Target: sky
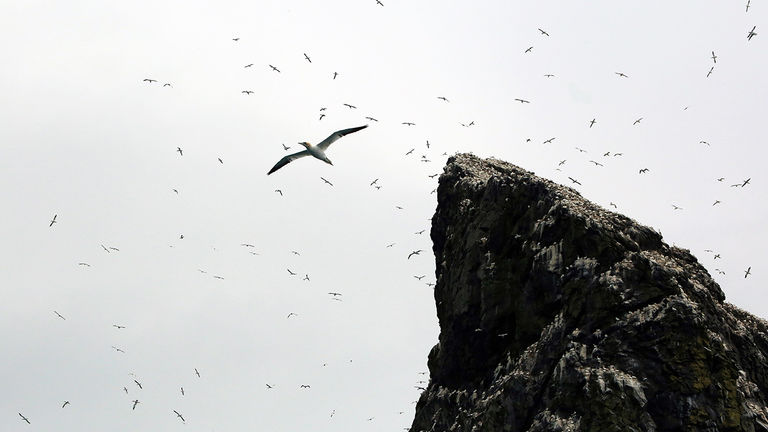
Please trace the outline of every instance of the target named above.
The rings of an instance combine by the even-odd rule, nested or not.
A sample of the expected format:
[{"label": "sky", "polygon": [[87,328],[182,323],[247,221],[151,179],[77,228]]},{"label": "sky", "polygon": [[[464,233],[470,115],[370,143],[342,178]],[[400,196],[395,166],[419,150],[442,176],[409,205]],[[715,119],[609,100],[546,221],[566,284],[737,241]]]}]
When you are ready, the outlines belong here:
[{"label": "sky", "polygon": [[[0,1],[0,95],[0,347],[0,430],[226,431],[247,429],[283,431],[401,430],[411,425],[416,401],[428,378],[426,359],[439,334],[434,302],[435,262],[428,233],[436,205],[437,176],[450,155],[460,152],[503,159],[559,183],[575,187],[584,197],[660,231],[668,243],[690,249],[721,286],[728,301],[760,317],[768,317],[764,260],[768,206],[764,175],[768,89],[768,6],[765,2],[679,1],[478,1],[329,0],[325,1]],[[333,166],[311,158],[300,159],[267,176],[270,167],[305,141],[317,143],[336,130],[367,124],[368,128],[340,139],[327,150]]]}]

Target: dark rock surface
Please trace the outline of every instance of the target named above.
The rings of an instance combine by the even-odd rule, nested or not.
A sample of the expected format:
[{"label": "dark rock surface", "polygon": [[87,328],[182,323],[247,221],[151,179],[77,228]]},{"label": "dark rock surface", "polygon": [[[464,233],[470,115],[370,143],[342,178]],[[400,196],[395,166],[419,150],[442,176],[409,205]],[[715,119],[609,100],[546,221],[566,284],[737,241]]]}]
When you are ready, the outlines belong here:
[{"label": "dark rock surface", "polygon": [[438,204],[431,232],[437,264],[436,305],[441,330],[438,343],[429,354],[430,384],[418,401],[412,431],[768,431],[768,324],[725,302],[723,292],[689,251],[665,244],[657,231],[584,200],[576,191],[541,178],[506,162],[463,154],[452,157],[439,181]]}]

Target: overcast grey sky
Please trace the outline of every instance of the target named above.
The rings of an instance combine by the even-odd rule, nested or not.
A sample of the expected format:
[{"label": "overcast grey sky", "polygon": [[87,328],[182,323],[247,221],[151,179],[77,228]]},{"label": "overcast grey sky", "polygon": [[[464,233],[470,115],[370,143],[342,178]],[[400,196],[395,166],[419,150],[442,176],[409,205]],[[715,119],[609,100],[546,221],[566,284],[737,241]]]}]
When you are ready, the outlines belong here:
[{"label": "overcast grey sky", "polygon": [[[768,8],[764,1],[708,1],[493,1],[473,2],[376,0],[182,2],[6,1],[0,2],[0,127],[0,347],[0,430],[265,430],[286,431],[397,430],[410,425],[427,358],[438,333],[431,284],[435,280],[429,229],[436,202],[433,190],[448,154],[465,152],[501,158],[565,185],[577,178],[582,196],[660,230],[667,241],[690,249],[720,283],[729,301],[763,318],[767,317],[765,250],[768,213],[765,184]],[[339,140],[328,150],[333,166],[306,157],[267,177],[266,172],[300,141],[319,142],[333,131],[365,124],[371,127]]]}]

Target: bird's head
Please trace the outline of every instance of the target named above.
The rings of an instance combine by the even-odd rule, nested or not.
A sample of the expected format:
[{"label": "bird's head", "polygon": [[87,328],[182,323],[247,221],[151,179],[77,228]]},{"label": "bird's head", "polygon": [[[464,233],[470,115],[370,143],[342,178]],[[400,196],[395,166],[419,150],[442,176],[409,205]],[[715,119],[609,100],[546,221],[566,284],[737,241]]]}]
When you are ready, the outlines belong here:
[{"label": "bird's head", "polygon": [[303,146],[308,149],[312,145],[308,142],[299,142],[298,144]]}]

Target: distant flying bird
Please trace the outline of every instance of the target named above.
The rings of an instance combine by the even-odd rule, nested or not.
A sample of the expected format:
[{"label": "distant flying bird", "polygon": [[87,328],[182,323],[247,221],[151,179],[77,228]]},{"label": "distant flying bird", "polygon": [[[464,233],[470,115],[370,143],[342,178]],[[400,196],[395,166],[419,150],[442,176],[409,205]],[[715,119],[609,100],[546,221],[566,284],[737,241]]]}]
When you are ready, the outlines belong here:
[{"label": "distant flying bird", "polygon": [[52,227],[53,224],[57,223],[56,218],[57,218],[57,214],[55,214],[53,218],[51,220],[49,224],[49,227]]},{"label": "distant flying bird", "polygon": [[238,41],[241,39],[238,37],[236,38],[232,38],[232,41]]},{"label": "distant flying bird", "polygon": [[413,251],[408,255],[407,259],[409,259],[414,255],[418,255],[423,251],[421,250],[415,250],[417,251]]},{"label": "distant flying bird", "polygon": [[532,51],[533,47],[534,46],[531,46],[527,48],[524,52],[524,53],[528,53]]},{"label": "distant flying bird", "polygon": [[326,157],[325,152],[332,143],[344,136],[359,131],[369,126],[365,125],[363,126],[340,130],[333,133],[324,140],[315,146],[307,142],[298,143],[307,149],[284,157],[266,174],[268,175],[276,171],[294,160],[310,155],[327,163],[333,165],[331,161]]},{"label": "distant flying bird", "polygon": [[322,181],[331,186],[333,186],[333,184],[329,181],[326,179],[322,177],[320,177]]},{"label": "distant flying bird", "polygon": [[183,423],[185,423],[185,419],[184,418],[178,411],[174,410],[173,411],[176,415],[179,419],[180,418]]},{"label": "distant flying bird", "polygon": [[407,156],[411,154],[416,149],[414,148],[410,150],[405,154]]},{"label": "distant flying bird", "polygon": [[23,421],[28,422],[26,423],[31,424],[29,420],[25,416],[20,413],[18,413],[20,417],[21,417]]},{"label": "distant flying bird", "polygon": [[711,144],[706,141],[701,141],[698,143],[705,144],[708,146],[711,146],[709,145]]},{"label": "distant flying bird", "polygon": [[71,403],[67,400],[63,402],[62,408],[63,408]]},{"label": "distant flying bird", "polygon": [[310,279],[308,275],[309,274],[305,274],[305,277],[301,280],[310,281]]},{"label": "distant flying bird", "polygon": [[414,126],[415,124],[416,123],[408,122],[402,122],[401,124],[409,126]]},{"label": "distant flying bird", "polygon": [[581,153],[586,153],[587,151],[578,147],[575,147],[575,149],[576,149]]},{"label": "distant flying bird", "polygon": [[377,178],[371,182],[370,185],[371,186],[375,185],[378,181],[379,179]]},{"label": "distant flying bird", "polygon": [[741,185],[741,187],[743,187],[750,183],[751,178],[749,178],[745,180],[744,181]]},{"label": "distant flying bird", "polygon": [[300,256],[301,254],[297,251],[293,250],[290,252],[294,255]]},{"label": "distant flying bird", "polygon": [[717,56],[716,56],[714,51],[712,51],[712,55],[711,59],[712,58],[714,63],[716,63]]},{"label": "distant flying bird", "polygon": [[118,329],[123,329],[127,327],[121,325],[113,324],[112,326]]},{"label": "distant flying bird", "polygon": [[643,119],[643,117],[641,117],[634,121],[633,125],[639,124]]},{"label": "distant flying bird", "polygon": [[745,271],[745,276],[743,277],[747,278],[751,273],[751,266]]},{"label": "distant flying bird", "polygon": [[530,103],[530,101],[518,98],[515,98],[514,100],[524,104],[525,103]]},{"label": "distant flying bird", "polygon": [[249,90],[245,90],[240,93],[242,93],[248,95],[253,94],[254,92]]},{"label": "distant flying bird", "polygon": [[745,13],[746,11],[747,13],[750,7],[750,0],[747,0],[746,7]]},{"label": "distant flying bird", "polygon": [[323,119],[326,115],[324,114],[320,114],[318,121],[319,119],[319,121]]},{"label": "distant flying bird", "polygon": [[312,63],[310,57],[305,53],[303,53],[305,59],[310,63]]},{"label": "distant flying bird", "polygon": [[383,7],[384,6],[382,2],[380,0],[376,0],[376,3],[381,6]]},{"label": "distant flying bird", "polygon": [[286,270],[290,273],[289,274],[293,276],[293,275],[297,275],[297,273],[293,272],[289,269]]},{"label": "distant flying bird", "polygon": [[268,65],[272,70],[277,72],[280,73],[280,70],[276,67],[270,64],[271,65]]},{"label": "distant flying bird", "polygon": [[84,262],[79,262],[78,265],[81,266],[85,266],[89,267],[92,266],[88,263]]},{"label": "distant flying bird", "polygon": [[300,388],[311,388],[310,385],[300,385]]},{"label": "distant flying bird", "polygon": [[423,278],[427,275],[416,276],[415,274],[413,277],[417,279],[418,280],[424,279]]},{"label": "distant flying bird", "polygon": [[540,34],[547,36],[551,36],[548,33],[540,28],[537,29],[542,33]]},{"label": "distant flying bird", "polygon": [[196,375],[197,375],[198,378],[200,378],[200,374],[197,368],[194,369]]},{"label": "distant flying bird", "polygon": [[580,185],[582,185],[579,181],[571,177],[568,177],[568,179],[572,181],[572,183]]},{"label": "distant flying bird", "polygon": [[252,63],[250,64],[248,64],[244,66],[244,68],[248,68],[253,66],[254,64]]},{"label": "distant flying bird", "polygon": [[714,69],[714,66],[712,66],[708,72],[706,76],[708,78],[712,73]]},{"label": "distant flying bird", "polygon": [[181,393],[183,397],[185,394],[183,387],[180,387]]},{"label": "distant flying bird", "polygon": [[752,39],[752,37],[753,37],[758,34],[754,31],[756,28],[756,26],[753,26],[753,27],[749,32],[747,36],[748,37],[748,41]]},{"label": "distant flying bird", "polygon": [[178,147],[177,146],[177,150],[176,151],[181,155],[179,156],[183,156],[183,152],[182,148]]},{"label": "distant flying bird", "polygon": [[561,160],[558,164],[558,166],[561,166],[565,164],[567,160]]},{"label": "distant flying bird", "polygon": [[548,139],[543,142],[543,144],[547,144],[550,143],[556,139],[556,137],[551,137],[553,138]]},{"label": "distant flying bird", "polygon": [[136,406],[140,403],[138,399],[132,401],[133,403],[132,410],[135,410]]},{"label": "distant flying bird", "polygon": [[223,164],[223,160],[221,158],[217,158],[218,161],[222,164]]},{"label": "distant flying bird", "polygon": [[648,168],[644,168],[639,170],[639,174],[643,174],[649,172],[649,169]]},{"label": "distant flying bird", "polygon": [[295,313],[292,312],[288,314],[286,318],[288,319],[289,318],[292,316],[299,316]]},{"label": "distant flying bird", "polygon": [[291,148],[290,146],[286,146],[283,142],[282,145],[285,151],[289,150]]},{"label": "distant flying bird", "polygon": [[593,118],[589,123],[589,128],[593,128],[592,127],[596,122],[597,121]]},{"label": "distant flying bird", "polygon": [[717,200],[711,205],[714,206],[718,204],[722,202],[718,200]]},{"label": "distant flying bird", "polygon": [[588,161],[596,165],[597,166],[603,167],[604,165],[600,163],[593,160]]},{"label": "distant flying bird", "polygon": [[555,75],[553,74],[545,74],[544,76],[547,78],[555,77]]},{"label": "distant flying bird", "polygon": [[386,248],[390,248],[394,246],[396,243],[391,243],[387,245]]},{"label": "distant flying bird", "polygon": [[442,101],[449,102],[449,101],[446,97],[440,96],[438,96],[437,99],[444,100]]},{"label": "distant flying bird", "polygon": [[163,83],[163,87],[171,87],[173,86],[169,83],[165,83],[164,85]]},{"label": "distant flying bird", "polygon": [[110,346],[118,352],[123,353],[125,353],[125,351],[115,346]]},{"label": "distant flying bird", "polygon": [[333,79],[335,80],[338,74],[338,72],[334,72],[333,75]]},{"label": "distant flying bird", "polygon": [[277,189],[274,191],[278,193],[282,196],[283,196],[283,192],[279,189]]},{"label": "distant flying bird", "polygon": [[145,82],[149,82],[151,84],[153,82],[157,82],[157,80],[146,78],[142,80]]},{"label": "distant flying bird", "polygon": [[328,292],[328,294],[334,296],[334,297],[338,296],[342,296],[342,294],[337,292]]},{"label": "distant flying bird", "polygon": [[66,318],[61,315],[61,314],[54,310],[53,312],[60,318],[63,320],[66,320]]},{"label": "distant flying bird", "polygon": [[350,109],[357,109],[357,107],[353,105],[345,103],[343,105],[349,108]]},{"label": "distant flying bird", "polygon": [[627,78],[629,77],[625,74],[621,72],[616,72],[614,73],[620,77]]},{"label": "distant flying bird", "polygon": [[377,122],[379,121],[375,118],[368,116],[364,118],[371,121],[373,121]]},{"label": "distant flying bird", "polygon": [[272,389],[273,387],[273,386],[267,383],[268,384],[265,384],[267,388],[268,389]]},{"label": "distant flying bird", "polygon": [[609,205],[614,206],[612,207],[617,208],[616,204],[612,202],[609,202]]},{"label": "distant flying bird", "polygon": [[674,204],[672,204],[673,209],[676,210],[683,210],[683,208],[678,206]]},{"label": "distant flying bird", "polygon": [[417,235],[420,235],[424,233],[425,231],[425,229],[422,230],[414,233]]},{"label": "distant flying bird", "polygon": [[143,389],[142,384],[136,380],[134,378],[134,381],[139,388],[142,389]]}]

